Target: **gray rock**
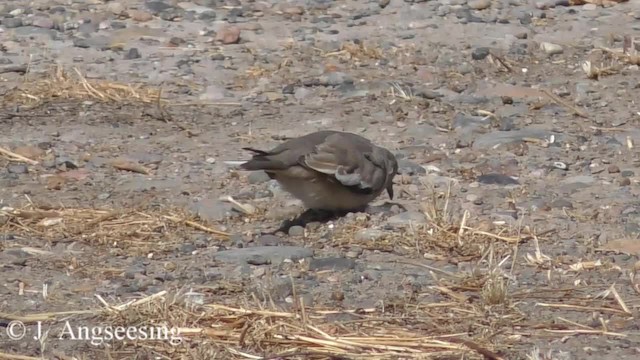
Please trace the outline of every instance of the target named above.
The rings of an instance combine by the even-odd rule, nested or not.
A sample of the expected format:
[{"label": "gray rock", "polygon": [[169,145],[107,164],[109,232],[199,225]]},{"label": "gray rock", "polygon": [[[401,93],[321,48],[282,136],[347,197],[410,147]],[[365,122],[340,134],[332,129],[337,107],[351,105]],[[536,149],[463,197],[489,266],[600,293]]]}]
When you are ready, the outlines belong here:
[{"label": "gray rock", "polygon": [[201,218],[205,220],[212,221],[219,221],[224,219],[233,215],[233,207],[231,204],[214,199],[202,199],[196,203],[192,204],[190,208],[194,212]]},{"label": "gray rock", "polygon": [[23,26],[23,22],[21,18],[5,18],[1,20],[2,25],[6,28],[17,28]]},{"label": "gray rock", "polygon": [[476,180],[480,183],[486,184],[505,185],[519,184],[519,182],[511,177],[506,175],[495,173],[491,173],[489,174],[485,174],[478,176]]},{"label": "gray rock", "polygon": [[478,47],[473,50],[471,54],[473,60],[482,60],[486,58],[490,53],[490,49],[487,47]]},{"label": "gray rock", "polygon": [[200,100],[209,101],[218,101],[224,99],[230,95],[228,91],[222,87],[217,85],[210,85],[206,87],[206,88],[200,96]]},{"label": "gray rock", "polygon": [[350,270],[354,269],[356,265],[356,261],[352,259],[344,258],[330,257],[328,258],[315,258],[310,260],[309,266],[309,270],[315,271],[330,270],[336,271],[337,270]]},{"label": "gray rock", "polygon": [[145,275],[146,273],[146,269],[144,265],[132,265],[126,269],[125,268],[124,277],[128,279],[133,279],[137,277],[135,276],[141,275]]},{"label": "gray rock", "polygon": [[318,80],[320,85],[325,86],[337,86],[341,85],[345,83],[353,83],[352,77],[345,73],[341,72],[331,72],[320,76]]},{"label": "gray rock", "polygon": [[426,174],[426,169],[421,166],[411,161],[402,159],[398,161],[398,174],[402,174],[411,176],[416,175],[422,175]]},{"label": "gray rock", "polygon": [[297,87],[294,92],[294,96],[296,100],[300,101],[308,97],[312,94],[312,91],[305,87]]},{"label": "gray rock", "polygon": [[368,229],[364,228],[366,229],[360,229],[355,235],[355,239],[360,242],[367,241],[375,241],[380,239],[385,236],[385,232],[381,230],[375,229]]},{"label": "gray rock", "polygon": [[137,47],[136,49],[134,46],[134,48],[130,48],[124,56],[123,58],[126,60],[131,60],[141,58],[141,56],[140,52]]},{"label": "gray rock", "polygon": [[403,226],[413,224],[424,224],[428,221],[426,217],[423,213],[416,211],[407,211],[391,217],[387,221],[390,225]]},{"label": "gray rock", "polygon": [[472,9],[477,10],[483,10],[489,8],[491,5],[491,0],[470,0],[467,5]]},{"label": "gray rock", "polygon": [[159,13],[173,9],[173,6],[170,5],[162,1],[149,1],[145,3],[145,5],[149,11],[153,13],[155,15]]},{"label": "gray rock", "polygon": [[202,6],[189,2],[180,2],[176,5],[186,11],[196,12],[194,13],[200,14],[211,11],[212,9],[208,7],[204,6]]},{"label": "gray rock", "polygon": [[563,53],[563,47],[560,45],[548,42],[543,42],[541,43],[540,44],[540,49],[544,51],[546,54],[550,55],[554,55]]},{"label": "gray rock", "polygon": [[270,178],[267,174],[266,172],[259,170],[261,171],[253,171],[248,174],[247,179],[250,184],[259,184],[264,183],[270,180]]},{"label": "gray rock", "polygon": [[562,180],[561,183],[566,184],[572,184],[576,183],[585,184],[592,184],[595,182],[595,178],[591,176],[585,175],[580,175],[576,176],[568,177]]},{"label": "gray rock", "polygon": [[279,245],[282,241],[282,239],[277,236],[269,234],[265,235],[263,235],[259,237],[255,242],[261,246],[275,246]]},{"label": "gray rock", "polygon": [[28,173],[28,168],[26,165],[22,164],[10,164],[7,166],[7,170],[9,173],[16,174],[24,174]]},{"label": "gray rock", "polygon": [[288,234],[291,236],[304,236],[304,228],[301,226],[296,225],[289,228]]},{"label": "gray rock", "polygon": [[476,116],[472,116],[461,113],[457,113],[454,117],[452,125],[454,129],[467,129],[471,128],[474,129],[483,127],[491,125],[491,119],[486,117]]},{"label": "gray rock", "polygon": [[228,263],[238,264],[239,263],[247,263],[252,260],[255,261],[259,257],[271,264],[277,264],[282,263],[285,259],[289,259],[293,261],[297,261],[304,258],[312,257],[314,253],[313,249],[294,246],[258,246],[254,247],[251,247],[239,249],[232,249],[218,252],[214,256],[216,260]]},{"label": "gray rock", "polygon": [[45,17],[37,17],[33,19],[32,26],[39,27],[39,28],[52,29],[55,25],[53,21],[49,18]]}]

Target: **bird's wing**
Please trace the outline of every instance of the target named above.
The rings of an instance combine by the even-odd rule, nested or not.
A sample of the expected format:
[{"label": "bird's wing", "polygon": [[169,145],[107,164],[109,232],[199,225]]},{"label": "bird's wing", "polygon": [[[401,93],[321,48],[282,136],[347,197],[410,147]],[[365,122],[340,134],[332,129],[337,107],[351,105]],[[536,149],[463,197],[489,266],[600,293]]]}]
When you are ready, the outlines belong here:
[{"label": "bird's wing", "polygon": [[377,148],[364,138],[347,133],[329,135],[310,152],[301,157],[300,161],[303,166],[327,175],[351,190],[360,193],[369,193],[378,191],[384,186],[387,173],[384,165],[374,160],[373,154]]},{"label": "bird's wing", "polygon": [[271,150],[265,151],[252,148],[242,148],[246,150],[253,152],[253,158],[241,166],[246,170],[284,171],[290,168],[299,166],[299,160],[307,154],[313,151],[316,146],[325,141],[325,138],[336,132],[333,131],[322,131],[287,140]]}]

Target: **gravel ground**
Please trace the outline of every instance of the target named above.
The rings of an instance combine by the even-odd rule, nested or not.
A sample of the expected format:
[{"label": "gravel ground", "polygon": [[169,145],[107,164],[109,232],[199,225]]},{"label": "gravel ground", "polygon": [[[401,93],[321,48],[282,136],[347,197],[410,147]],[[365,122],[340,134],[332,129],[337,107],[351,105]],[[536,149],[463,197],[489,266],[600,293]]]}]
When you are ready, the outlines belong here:
[{"label": "gravel ground", "polygon": [[[1,149],[9,151],[0,157],[0,265],[0,358],[106,358],[259,359],[310,358],[628,359],[640,357],[640,284],[634,277],[640,253],[639,165],[640,77],[640,1],[593,3],[512,0],[350,1],[335,0],[258,1],[20,0],[0,3]],[[270,148],[283,139],[322,129],[356,132],[393,151],[401,162],[394,201],[380,195],[370,211],[269,235],[281,222],[302,212],[302,206],[260,172],[245,173],[224,163],[249,157],[242,147]],[[58,335],[68,323],[96,326],[163,325],[190,329],[179,346],[130,339],[97,344]],[[8,335],[20,326],[11,321],[24,321],[29,336],[17,341]],[[39,341],[32,339],[39,320],[53,332]],[[360,345],[313,342],[309,338],[336,341],[356,336]],[[238,205],[222,199],[231,195]]]}]

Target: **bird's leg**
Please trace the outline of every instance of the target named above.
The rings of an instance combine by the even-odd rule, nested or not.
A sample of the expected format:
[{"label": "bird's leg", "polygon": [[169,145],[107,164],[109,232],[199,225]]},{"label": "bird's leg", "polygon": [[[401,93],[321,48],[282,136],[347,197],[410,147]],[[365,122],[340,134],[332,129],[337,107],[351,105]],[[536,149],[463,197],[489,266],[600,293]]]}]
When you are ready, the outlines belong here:
[{"label": "bird's leg", "polygon": [[326,222],[341,216],[345,216],[346,212],[344,214],[325,210],[312,209],[308,209],[299,215],[295,218],[290,220],[285,220],[278,229],[269,234],[274,234],[281,231],[281,232],[288,233],[289,229],[294,226],[300,226],[304,227],[308,224],[312,222]]}]

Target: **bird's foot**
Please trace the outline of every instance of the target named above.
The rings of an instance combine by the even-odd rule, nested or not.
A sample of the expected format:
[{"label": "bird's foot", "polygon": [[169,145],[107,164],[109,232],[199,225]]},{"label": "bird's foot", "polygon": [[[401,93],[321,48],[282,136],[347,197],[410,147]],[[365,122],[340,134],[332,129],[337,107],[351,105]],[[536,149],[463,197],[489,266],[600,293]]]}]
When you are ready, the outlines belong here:
[{"label": "bird's foot", "polygon": [[339,212],[323,210],[312,209],[308,209],[293,219],[284,221],[279,228],[267,234],[273,234],[281,232],[288,234],[290,228],[294,226],[300,226],[304,227],[308,224],[314,222],[326,222],[340,217],[346,215],[347,212]]}]

